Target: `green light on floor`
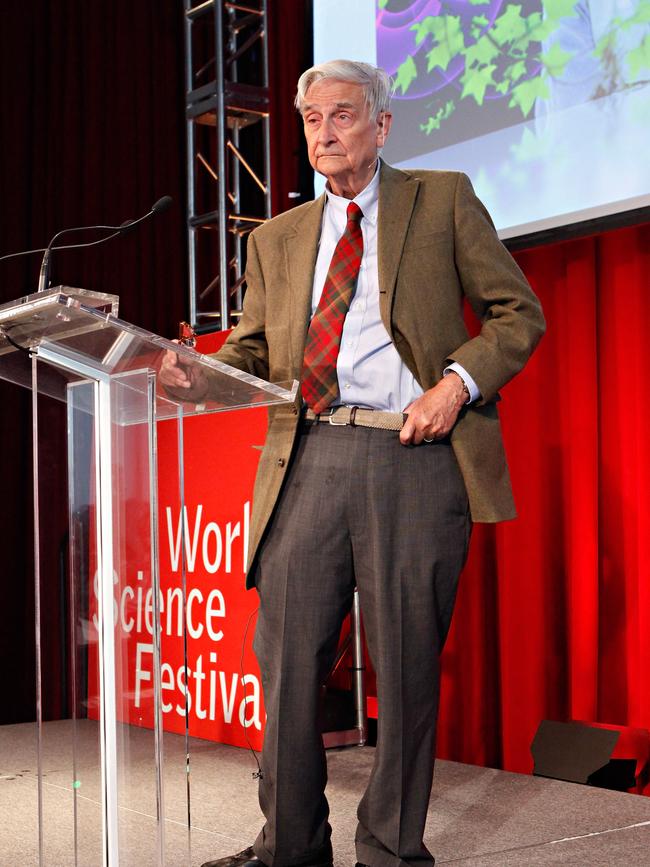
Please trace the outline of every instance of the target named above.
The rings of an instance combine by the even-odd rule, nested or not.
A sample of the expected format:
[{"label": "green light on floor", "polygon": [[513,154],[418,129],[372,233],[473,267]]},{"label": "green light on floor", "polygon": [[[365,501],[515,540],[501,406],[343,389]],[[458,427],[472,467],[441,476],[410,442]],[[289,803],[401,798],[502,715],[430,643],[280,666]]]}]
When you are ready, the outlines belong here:
[{"label": "green light on floor", "polygon": [[76,789],[80,788],[81,786],[81,781],[79,780],[75,780],[73,783],[73,788]]}]

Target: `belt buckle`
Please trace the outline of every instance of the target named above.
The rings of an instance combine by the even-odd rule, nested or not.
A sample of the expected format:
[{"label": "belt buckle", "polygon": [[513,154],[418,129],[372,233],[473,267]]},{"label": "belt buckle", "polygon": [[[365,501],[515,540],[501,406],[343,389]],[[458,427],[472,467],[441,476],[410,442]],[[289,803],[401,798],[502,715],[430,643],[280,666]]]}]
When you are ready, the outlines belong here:
[{"label": "belt buckle", "polygon": [[330,425],[335,426],[347,426],[348,422],[344,421],[342,422],[338,422],[334,421],[334,414],[337,408],[330,408],[328,412],[329,412],[328,420]]}]

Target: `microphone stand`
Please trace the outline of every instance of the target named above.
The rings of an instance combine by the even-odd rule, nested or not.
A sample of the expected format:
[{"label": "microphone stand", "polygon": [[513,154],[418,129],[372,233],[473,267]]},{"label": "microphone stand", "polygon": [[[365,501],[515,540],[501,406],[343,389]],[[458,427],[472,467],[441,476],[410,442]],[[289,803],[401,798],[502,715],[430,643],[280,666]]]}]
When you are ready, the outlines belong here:
[{"label": "microphone stand", "polygon": [[38,287],[37,292],[40,293],[46,291],[49,287],[49,265],[51,249],[51,245],[48,246],[45,251],[41,265],[39,275]]}]

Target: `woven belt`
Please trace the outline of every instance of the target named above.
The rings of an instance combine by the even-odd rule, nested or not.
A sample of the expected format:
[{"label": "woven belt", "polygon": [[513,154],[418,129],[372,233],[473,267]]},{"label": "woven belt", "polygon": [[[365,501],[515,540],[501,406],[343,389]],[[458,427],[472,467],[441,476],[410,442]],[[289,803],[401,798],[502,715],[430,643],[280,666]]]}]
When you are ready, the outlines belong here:
[{"label": "woven belt", "polygon": [[334,426],[357,426],[395,431],[401,431],[406,417],[404,413],[396,413],[384,411],[359,408],[359,407],[338,406],[316,415],[310,408],[305,411],[304,418],[309,421],[318,422],[326,422]]}]

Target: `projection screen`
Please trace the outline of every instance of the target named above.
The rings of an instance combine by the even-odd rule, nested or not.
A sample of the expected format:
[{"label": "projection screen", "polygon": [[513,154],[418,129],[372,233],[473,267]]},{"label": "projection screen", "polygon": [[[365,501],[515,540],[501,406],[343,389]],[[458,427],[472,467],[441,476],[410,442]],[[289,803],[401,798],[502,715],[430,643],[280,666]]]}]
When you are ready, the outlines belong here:
[{"label": "projection screen", "polygon": [[[493,216],[501,238],[512,238],[650,205],[650,0],[480,0],[314,0],[314,63],[342,57],[380,64],[392,75],[395,87],[392,108],[395,120],[382,156],[390,163],[400,168],[453,169],[466,172]],[[322,191],[324,180],[317,176],[316,191]]]}]

